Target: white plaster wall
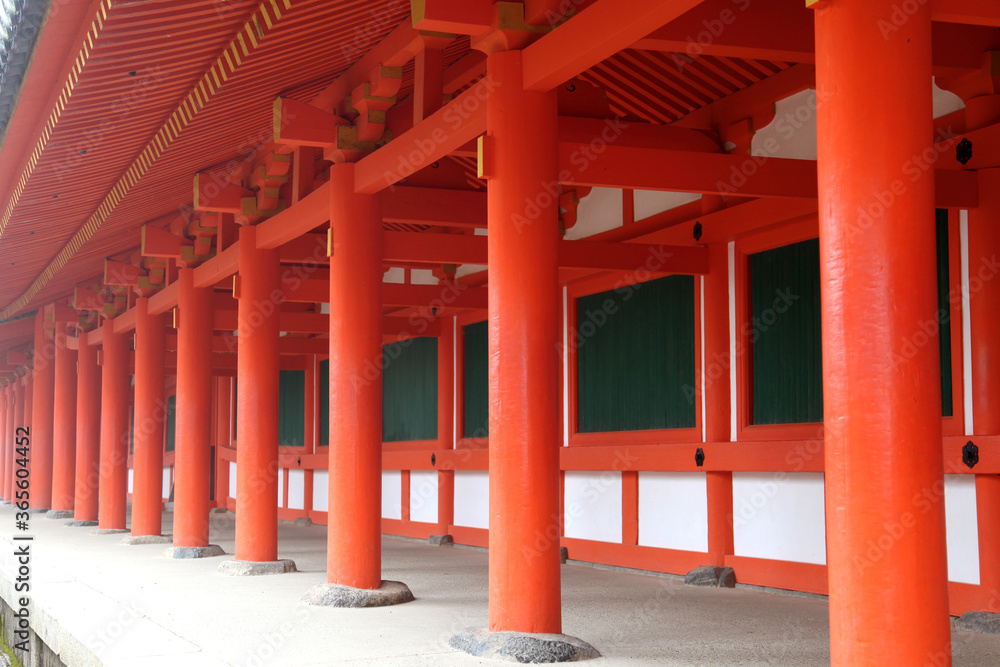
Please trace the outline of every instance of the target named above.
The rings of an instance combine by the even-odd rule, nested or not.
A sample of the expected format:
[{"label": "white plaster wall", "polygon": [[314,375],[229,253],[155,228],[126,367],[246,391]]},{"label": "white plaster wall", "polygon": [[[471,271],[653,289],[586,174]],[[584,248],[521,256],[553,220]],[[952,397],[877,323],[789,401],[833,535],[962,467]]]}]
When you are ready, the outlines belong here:
[{"label": "white plaster wall", "polygon": [[460,278],[466,275],[478,273],[487,269],[487,265],[469,264],[460,264],[456,270],[456,277]]},{"label": "white plaster wall", "polygon": [[617,543],[621,543],[622,533],[622,484],[620,472],[604,471],[602,472],[566,472],[564,508],[565,514],[565,533],[566,537]]},{"label": "white plaster wall", "polygon": [[277,474],[278,486],[277,499],[278,507],[285,507],[284,502],[284,478],[285,468],[279,468]]},{"label": "white plaster wall", "polygon": [[384,273],[383,282],[386,283],[402,284],[405,280],[405,269],[401,267],[392,267]]},{"label": "white plaster wall", "polygon": [[821,564],[826,563],[824,479],[822,473],[733,473],[734,544],[736,555],[750,557]]},{"label": "white plaster wall", "polygon": [[382,506],[381,517],[391,519],[401,519],[401,506],[402,498],[401,471],[397,470],[382,470]]},{"label": "white plaster wall", "polygon": [[229,497],[235,499],[237,496],[237,466],[235,461],[229,461]]},{"label": "white plaster wall", "polygon": [[329,491],[328,470],[315,470],[313,478],[313,499],[312,506],[315,511],[328,511]]},{"label": "white plaster wall", "polygon": [[169,498],[171,482],[172,468],[168,467],[164,467],[162,475],[162,498],[164,499]]},{"label": "white plaster wall", "polygon": [[439,282],[430,269],[411,269],[410,282],[415,285],[431,285],[436,286]]},{"label": "white plaster wall", "polygon": [[817,140],[816,117],[817,99],[815,90],[807,89],[777,102],[774,120],[767,127],[757,128],[752,140],[752,155],[759,156],[812,160],[817,160]]},{"label": "white plaster wall", "polygon": [[134,477],[134,471],[131,467],[128,470],[128,480],[127,487],[128,493],[133,493]]},{"label": "white plaster wall", "polygon": [[702,199],[700,194],[643,190],[634,190],[633,198],[634,204],[634,219],[638,221],[659,213],[676,208],[685,204]]},{"label": "white plaster wall", "polygon": [[487,471],[455,471],[454,476],[454,525],[488,529],[489,519],[489,479]]},{"label": "white plaster wall", "polygon": [[410,471],[410,495],[409,499],[410,513],[410,520],[436,524],[438,516],[438,473],[434,470],[427,471]]},{"label": "white plaster wall", "polygon": [[291,509],[304,509],[304,475],[305,471],[301,469],[289,469],[289,480],[288,507]]},{"label": "white plaster wall", "polygon": [[706,474],[697,472],[640,472],[638,476],[638,545],[701,552],[708,552],[708,519]]},{"label": "white plaster wall", "polygon": [[979,585],[980,581],[980,571],[975,480],[973,475],[945,475],[945,504],[947,539],[948,577],[950,581]]},{"label": "white plaster wall", "polygon": [[935,81],[932,78],[933,112],[933,116],[935,119],[965,108],[965,105],[961,98],[953,93],[944,90],[938,87]]},{"label": "white plaster wall", "polygon": [[622,190],[617,188],[610,188],[594,187],[589,194],[581,199],[578,208],[576,224],[566,231],[564,238],[568,240],[574,240],[584,238],[616,227],[620,227],[623,223],[623,201]]}]

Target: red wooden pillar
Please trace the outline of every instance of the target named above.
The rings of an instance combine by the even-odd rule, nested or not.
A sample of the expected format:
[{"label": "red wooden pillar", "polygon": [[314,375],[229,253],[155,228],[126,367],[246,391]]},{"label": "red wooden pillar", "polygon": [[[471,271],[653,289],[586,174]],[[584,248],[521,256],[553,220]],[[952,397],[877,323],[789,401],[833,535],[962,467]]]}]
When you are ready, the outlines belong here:
[{"label": "red wooden pillar", "polygon": [[98,362],[98,352],[97,347],[87,343],[87,334],[83,333],[78,337],[77,399],[76,422],[76,472],[74,510],[74,520],[85,522],[95,522],[98,518],[98,492],[102,398],[102,372]]},{"label": "red wooden pillar", "polygon": [[[730,345],[728,251],[726,244],[710,244],[709,249],[709,273],[704,278],[704,355],[705,375],[702,389],[705,399],[705,442],[725,442],[731,439],[731,395],[729,383]],[[710,471],[706,473],[708,509],[708,545],[709,565],[723,566],[725,557],[734,553],[732,472]]]},{"label": "red wooden pillar", "polygon": [[126,526],[127,470],[128,448],[130,369],[128,340],[124,334],[114,333],[114,320],[107,320],[103,326],[103,366],[100,435],[99,524],[100,530],[124,530]]},{"label": "red wooden pillar", "polygon": [[[979,207],[968,212],[969,283],[975,282],[975,290],[970,283],[969,297],[972,368],[971,381],[974,435],[1000,435],[1000,420],[995,403],[1000,394],[1000,322],[996,316],[1000,311],[1000,282],[991,269],[1000,250],[1000,229],[997,224],[1000,219],[1000,169],[983,169],[978,171],[979,183]],[[1000,531],[1000,475],[975,475],[978,529],[981,603],[983,611],[1000,612],[997,594],[1000,589]],[[1000,122],[1000,95],[989,95],[966,100],[966,131],[972,131]]]},{"label": "red wooden pillar", "polygon": [[51,334],[45,332],[43,311],[39,309],[35,321],[31,446],[30,459],[30,507],[38,511],[51,508],[52,492],[53,417],[55,372],[54,347]]},{"label": "red wooden pillar", "polygon": [[240,264],[238,299],[238,359],[237,416],[238,420],[236,526],[236,561],[272,562],[277,560],[277,511],[279,365],[278,350],[279,328],[279,303],[275,301],[274,294],[279,287],[279,266],[277,250],[261,250],[256,248],[256,229],[250,225],[240,228],[239,248]]},{"label": "red wooden pillar", "polygon": [[524,92],[521,82],[521,52],[511,51],[488,55],[487,76],[496,87],[487,100],[487,133],[492,149],[485,157],[488,183],[489,387],[490,479],[489,630],[540,633],[561,633],[560,567],[559,542],[545,537],[559,534],[559,422],[560,405],[559,378],[560,300],[557,269],[558,215],[557,109],[555,92]]},{"label": "red wooden pillar", "polygon": [[2,416],[0,416],[0,424],[3,428],[3,432],[0,436],[0,480],[0,499],[8,503],[10,499],[6,492],[6,484],[2,481],[7,478],[13,457],[9,449],[13,436],[11,399],[12,385],[8,381],[0,392],[0,408],[2,408]]},{"label": "red wooden pillar", "polygon": [[[922,335],[921,324],[935,319],[937,308],[933,170],[912,181],[904,166],[927,147],[932,138],[930,5],[917,3],[905,23],[887,35],[881,29],[894,9],[894,0],[829,0],[816,4],[816,41],[820,258],[822,295],[826,492],[832,665],[951,665],[943,494],[932,493],[942,487],[940,364],[937,345],[924,345],[909,359],[907,348]],[[914,504],[922,494],[929,496],[926,503]]]},{"label": "red wooden pillar", "polygon": [[134,432],[132,521],[131,532],[132,536],[159,536],[162,531],[162,497],[163,441],[166,418],[165,383],[165,323],[163,315],[149,313],[148,298],[141,297],[136,300],[135,360],[135,423]]},{"label": "red wooden pillar", "polygon": [[229,494],[229,461],[221,457],[223,449],[231,447],[231,392],[232,382],[230,376],[216,378],[217,407],[216,434],[216,507],[226,507]]},{"label": "red wooden pillar", "polygon": [[12,432],[14,436],[11,446],[11,464],[5,482],[6,495],[14,502],[18,501],[15,484],[18,466],[17,461],[19,457],[17,451],[17,443],[18,429],[25,426],[26,405],[25,398],[28,392],[27,382],[30,375],[16,378],[14,384],[14,419]]},{"label": "red wooden pillar", "polygon": [[382,376],[371,378],[365,371],[378,362],[382,353],[382,244],[380,207],[377,196],[354,194],[354,164],[339,164],[331,167],[331,230],[333,242],[330,268],[329,459],[328,550],[327,578],[329,583],[364,589],[378,589],[381,585]]},{"label": "red wooden pillar", "polygon": [[[67,336],[64,330],[57,330],[55,337],[54,417],[53,432],[52,511],[69,514],[74,508],[74,498],[76,455],[77,368],[77,352],[67,347]],[[65,518],[64,514],[57,514],[57,518]],[[60,329],[64,326],[57,324]]]},{"label": "red wooden pillar", "polygon": [[[454,445],[454,357],[455,351],[454,318],[443,321],[437,347],[438,353],[438,447],[443,450],[452,449]],[[438,530],[443,534],[447,534],[454,521],[454,470],[438,470]]]},{"label": "red wooden pillar", "polygon": [[181,268],[178,275],[179,288],[177,318],[178,346],[177,382],[173,546],[178,547],[207,547],[209,535],[211,449],[212,331],[212,295],[210,289],[194,287],[194,268]]}]

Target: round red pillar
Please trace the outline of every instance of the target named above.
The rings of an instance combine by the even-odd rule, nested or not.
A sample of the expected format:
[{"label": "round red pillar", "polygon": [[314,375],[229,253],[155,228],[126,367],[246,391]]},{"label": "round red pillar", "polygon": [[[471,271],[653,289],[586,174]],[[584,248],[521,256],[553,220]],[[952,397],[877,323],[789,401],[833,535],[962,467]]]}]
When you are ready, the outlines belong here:
[{"label": "round red pillar", "polygon": [[136,536],[159,536],[162,530],[163,462],[164,434],[166,418],[166,404],[164,392],[165,372],[165,323],[163,315],[150,314],[146,297],[136,299],[135,362],[135,401],[132,512],[131,535]]},{"label": "round red pillar", "polygon": [[232,380],[229,376],[216,378],[216,404],[218,412],[216,422],[216,477],[215,506],[226,508],[229,495],[229,468],[230,462],[222,457],[221,453],[223,448],[231,447],[231,427],[232,423],[231,404]]},{"label": "round red pillar", "polygon": [[937,321],[934,170],[913,177],[905,168],[929,146],[932,138],[930,4],[917,2],[904,24],[890,23],[896,0],[832,1],[819,3],[816,18],[819,220],[822,299],[827,535],[832,665],[951,665],[944,515],[939,351],[936,343],[922,345],[924,323]]},{"label": "round red pillar", "polygon": [[100,433],[99,517],[99,528],[106,530],[125,530],[127,517],[127,462],[129,451],[129,405],[130,371],[128,342],[125,335],[114,333],[114,320],[108,320],[103,326],[103,367]]},{"label": "round red pillar", "polygon": [[88,343],[86,333],[81,333],[78,339],[77,405],[76,416],[76,474],[74,508],[74,520],[92,522],[98,520],[98,487],[99,473],[102,372],[98,362],[98,352],[97,347]]},{"label": "round red pillar", "polygon": [[333,243],[330,271],[330,356],[329,375],[330,425],[328,567],[328,582],[364,589],[378,589],[381,584],[381,513],[382,381],[381,372],[371,379],[370,367],[377,368],[382,354],[382,256],[381,211],[376,196],[354,194],[354,164],[342,164],[331,167],[331,224]]},{"label": "round red pillar", "polygon": [[557,255],[559,236],[556,92],[525,92],[521,85],[521,52],[511,51],[488,55],[486,76],[495,84],[487,102],[487,132],[493,146],[488,186],[489,392],[490,473],[489,630],[546,633],[561,633],[559,532],[560,490],[559,456],[560,428],[559,348],[561,303],[558,286]]},{"label": "round red pillar", "polygon": [[39,310],[36,315],[35,326],[33,380],[31,447],[30,457],[30,505],[31,509],[46,510],[51,507],[52,495],[53,418],[55,371],[55,348],[51,335],[45,331],[43,310]]},{"label": "round red pillar", "polygon": [[[455,356],[455,322],[453,317],[441,321],[442,327],[437,345],[438,357],[438,448],[451,450],[454,446],[454,406],[455,396],[454,392],[455,378],[454,362]],[[442,470],[438,471],[438,530],[446,535],[454,521],[454,470]]]},{"label": "round red pillar", "polygon": [[[77,368],[77,351],[68,348],[67,343],[68,338],[64,330],[57,330],[55,337],[54,417],[53,425],[52,496],[51,508],[55,511],[68,512],[74,509],[74,498],[76,454]],[[60,328],[64,325],[56,325]]]},{"label": "round red pillar", "polygon": [[279,366],[278,352],[280,299],[278,276],[279,267],[277,251],[256,249],[256,228],[248,226],[240,228],[239,248],[240,280],[238,308],[237,464],[236,561],[274,562],[277,557],[277,510]]},{"label": "round red pillar", "polygon": [[[210,501],[212,353],[212,295],[210,289],[194,287],[194,268],[184,268],[179,271],[177,381],[176,410],[176,426],[173,543],[175,547],[204,547],[208,545]],[[276,403],[270,408],[276,411]]]},{"label": "round red pillar", "polygon": [[6,484],[1,480],[5,480],[11,465],[12,455],[9,450],[10,443],[9,438],[13,435],[12,420],[12,414],[10,396],[12,389],[8,382],[0,392],[0,409],[2,409],[2,416],[0,416],[0,424],[3,428],[3,432],[0,436],[0,479],[0,498],[9,503],[10,499],[6,494]]},{"label": "round red pillar", "polygon": [[16,462],[18,458],[16,439],[18,434],[17,429],[25,425],[24,416],[25,412],[26,377],[15,377],[13,387],[13,419],[11,432],[13,436],[9,447],[11,454],[9,458],[10,463],[4,480],[5,488],[5,496],[13,502],[17,502],[14,482],[18,466]]}]

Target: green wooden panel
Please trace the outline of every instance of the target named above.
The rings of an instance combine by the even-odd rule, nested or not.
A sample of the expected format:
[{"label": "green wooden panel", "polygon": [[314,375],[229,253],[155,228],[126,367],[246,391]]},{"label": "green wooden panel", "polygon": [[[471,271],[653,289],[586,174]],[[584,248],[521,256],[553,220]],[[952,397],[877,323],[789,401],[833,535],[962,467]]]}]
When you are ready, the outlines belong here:
[{"label": "green wooden panel", "polygon": [[489,428],[488,417],[488,336],[487,321],[464,326],[464,370],[463,374],[464,382],[463,400],[464,408],[464,437],[487,437]]},{"label": "green wooden panel", "polygon": [[577,300],[577,332],[579,383],[579,432],[596,432],[694,427],[696,423],[695,385],[695,361],[694,280],[692,276],[670,276],[638,285],[582,297]]},{"label": "green wooden panel", "polygon": [[320,362],[319,371],[319,399],[320,403],[319,407],[320,421],[320,446],[329,446],[330,427],[329,410],[330,406],[329,401],[329,360],[324,360]]},{"label": "green wooden panel", "polygon": [[176,395],[170,395],[167,400],[166,429],[166,451],[174,451],[175,447],[176,421]]},{"label": "green wooden panel", "polygon": [[422,337],[383,346],[383,440],[387,442],[437,439],[437,339],[432,337]]},{"label": "green wooden panel", "polygon": [[279,444],[283,446],[304,446],[304,440],[305,372],[300,370],[281,370],[279,380]]},{"label": "green wooden panel", "polygon": [[948,223],[948,210],[938,209],[936,215],[937,255],[937,274],[939,313],[939,339],[942,401],[942,415],[948,417],[953,416],[951,337],[950,323],[951,323],[949,298],[950,278]]},{"label": "green wooden panel", "polygon": [[749,260],[751,303],[751,321],[747,324],[752,350],[752,424],[820,422],[823,418],[820,282],[818,238],[750,255]]}]

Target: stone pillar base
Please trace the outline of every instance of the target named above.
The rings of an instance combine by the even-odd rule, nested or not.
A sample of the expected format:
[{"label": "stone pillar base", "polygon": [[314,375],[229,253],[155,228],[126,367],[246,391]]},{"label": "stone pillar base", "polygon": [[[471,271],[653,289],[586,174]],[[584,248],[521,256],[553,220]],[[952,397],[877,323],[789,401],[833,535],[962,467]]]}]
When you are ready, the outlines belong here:
[{"label": "stone pillar base", "polygon": [[428,539],[428,543],[433,546],[454,546],[454,541],[453,536],[449,534],[443,535],[430,535]]},{"label": "stone pillar base", "polygon": [[28,511],[29,514],[45,514],[49,512],[51,508],[29,508]]},{"label": "stone pillar base", "polygon": [[93,527],[98,525],[98,521],[86,520],[73,520],[75,521],[70,521],[65,524],[68,527]]},{"label": "stone pillar base", "polygon": [[306,527],[314,525],[312,520],[308,517],[297,517],[294,521],[294,525],[301,527]]},{"label": "stone pillar base", "polygon": [[131,532],[127,529],[108,529],[96,528],[91,531],[91,535],[100,535],[121,534]]},{"label": "stone pillar base", "polygon": [[303,601],[312,605],[336,607],[355,608],[390,606],[411,601],[415,599],[409,588],[403,582],[383,580],[379,589],[362,589],[336,584],[321,584],[310,589],[303,597]]},{"label": "stone pillar base", "polygon": [[730,567],[708,566],[701,566],[692,570],[685,575],[684,583],[687,585],[705,587],[728,588],[735,588],[736,582],[736,578],[734,570]]},{"label": "stone pillar base", "polygon": [[44,517],[47,519],[72,519],[74,515],[73,510],[49,510]]},{"label": "stone pillar base", "polygon": [[233,560],[220,562],[219,573],[231,576],[259,576],[297,572],[294,561],[287,559],[281,559],[276,561],[261,562]]},{"label": "stone pillar base", "polygon": [[1000,635],[1000,614],[981,611],[971,611],[965,613],[955,621],[955,629],[984,634]]},{"label": "stone pillar base", "polygon": [[121,545],[142,545],[157,544],[172,543],[172,536],[166,535],[143,535],[139,536],[131,535],[124,537],[121,541]]},{"label": "stone pillar base", "polygon": [[191,547],[176,546],[167,548],[164,552],[164,557],[175,559],[190,559],[207,558],[225,555],[224,550],[217,545],[207,545],[209,546]]},{"label": "stone pillar base", "polygon": [[449,644],[452,648],[461,650],[474,656],[519,663],[549,663],[578,661],[599,658],[600,654],[593,646],[577,638],[562,634],[525,633],[519,632],[490,632],[484,628],[468,628],[450,639]]}]

